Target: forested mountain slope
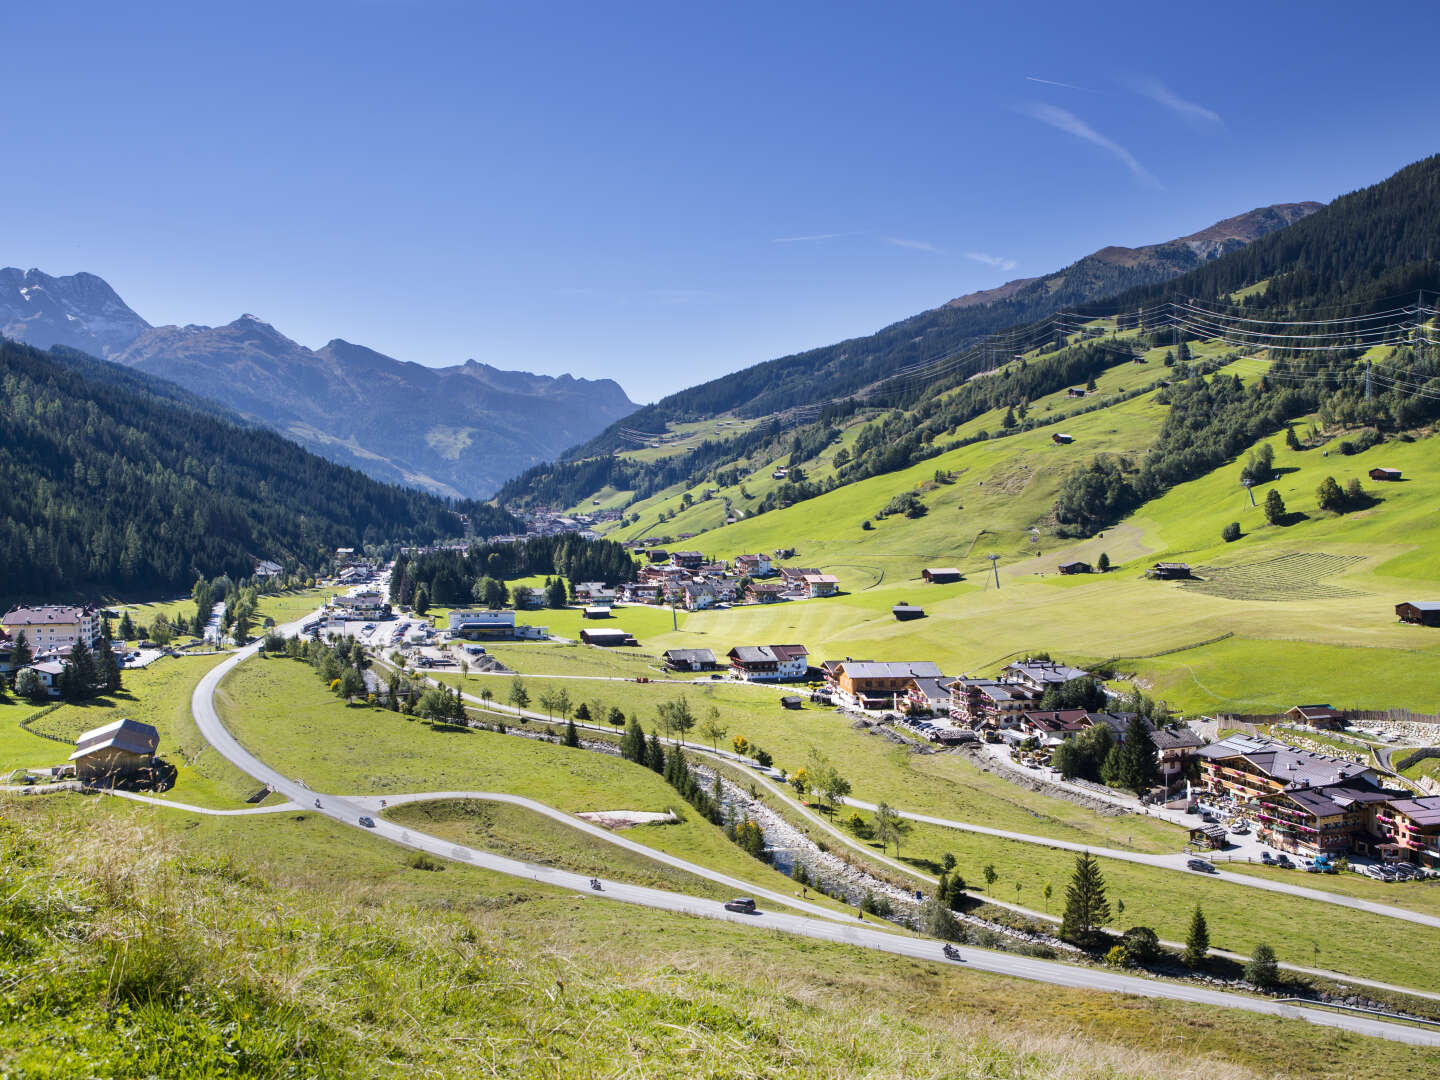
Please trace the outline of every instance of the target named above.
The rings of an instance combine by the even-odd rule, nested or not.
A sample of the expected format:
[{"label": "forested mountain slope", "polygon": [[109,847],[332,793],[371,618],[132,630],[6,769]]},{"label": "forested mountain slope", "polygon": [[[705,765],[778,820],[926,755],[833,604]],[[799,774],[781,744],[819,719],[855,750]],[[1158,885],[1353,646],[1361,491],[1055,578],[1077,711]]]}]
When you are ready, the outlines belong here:
[{"label": "forested mountain slope", "polygon": [[985,336],[1139,285],[1166,281],[1317,211],[1323,204],[1308,202],[1263,207],[1218,223],[1196,233],[1168,242],[1136,248],[1108,246],[1052,274],[1010,282],[998,288],[964,296],[863,337],[765,362],[680,392],[644,408],[565,456],[571,460],[626,445],[616,434],[619,427],[658,432],[666,423],[712,417],[733,411],[737,416],[754,417],[847,393],[910,365],[970,346]]},{"label": "forested mountain slope", "polygon": [[271,431],[246,427],[184,403],[185,392],[157,385],[151,379],[75,353],[48,354],[10,341],[0,343],[0,601],[93,591],[138,593],[189,589],[197,574],[248,577],[258,559],[293,560],[316,569],[340,546],[407,540],[420,542],[463,534],[457,511],[469,514],[478,533],[486,536],[513,528],[513,519],[493,507],[449,501],[378,481],[309,453]]}]

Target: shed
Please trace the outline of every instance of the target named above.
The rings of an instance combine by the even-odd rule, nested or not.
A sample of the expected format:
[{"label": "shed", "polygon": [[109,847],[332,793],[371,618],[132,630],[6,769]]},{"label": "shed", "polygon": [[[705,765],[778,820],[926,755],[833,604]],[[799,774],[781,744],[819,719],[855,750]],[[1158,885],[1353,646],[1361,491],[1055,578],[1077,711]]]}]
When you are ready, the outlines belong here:
[{"label": "shed", "polygon": [[1397,481],[1401,480],[1402,476],[1401,470],[1387,467],[1374,467],[1369,472],[1369,476],[1372,480],[1379,481]]},{"label": "shed", "polygon": [[1223,848],[1227,842],[1227,831],[1224,825],[1216,823],[1209,823],[1191,828],[1189,832],[1191,843],[1217,849]]},{"label": "shed", "polygon": [[159,733],[153,726],[126,718],[122,719],[81,734],[76,741],[76,750],[68,759],[74,762],[77,780],[86,781],[101,781],[109,783],[136,778],[153,766],[155,753],[159,742]]},{"label": "shed", "polygon": [[608,647],[636,645],[637,641],[632,635],[620,629],[597,629],[585,628],[580,631],[580,638],[583,643],[599,646]]},{"label": "shed", "polygon": [[1327,704],[1314,704],[1310,705],[1297,705],[1286,711],[1285,716],[1293,722],[1320,729],[1335,729],[1343,726],[1345,713]]},{"label": "shed", "polygon": [[892,614],[897,621],[908,621],[925,617],[925,613],[923,608],[914,605],[899,604],[892,606]]},{"label": "shed", "polygon": [[1150,572],[1151,576],[1162,579],[1186,579],[1191,577],[1191,567],[1187,563],[1169,562],[1156,562]]},{"label": "shed", "polygon": [[798,696],[790,695],[786,695],[781,698],[781,704],[785,709],[798,710],[803,707],[802,699]]},{"label": "shed", "polygon": [[592,605],[584,608],[582,614],[582,618],[587,619],[603,619],[611,617],[611,607],[606,605]]},{"label": "shed", "polygon": [[1395,608],[1396,615],[1401,621],[1414,624],[1428,626],[1440,626],[1440,601],[1410,601],[1397,604]]},{"label": "shed", "polygon": [[1071,561],[1058,565],[1058,572],[1063,575],[1088,574],[1092,572],[1092,568],[1090,564],[1082,561]]},{"label": "shed", "polygon": [[927,583],[937,584],[958,582],[963,580],[963,576],[957,568],[924,568],[922,572],[922,579]]},{"label": "shed", "polygon": [[1051,437],[1054,444],[1069,444],[1074,441],[1072,435],[1065,433],[1053,433]]}]

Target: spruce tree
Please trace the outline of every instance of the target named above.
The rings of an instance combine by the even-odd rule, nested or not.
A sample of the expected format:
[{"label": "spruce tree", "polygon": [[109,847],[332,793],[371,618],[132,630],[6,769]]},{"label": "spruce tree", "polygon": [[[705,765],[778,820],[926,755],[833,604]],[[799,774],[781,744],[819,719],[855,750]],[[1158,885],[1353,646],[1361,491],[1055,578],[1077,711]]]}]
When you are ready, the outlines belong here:
[{"label": "spruce tree", "polygon": [[24,631],[20,629],[15,636],[12,649],[12,666],[14,671],[18,672],[32,663],[33,653],[30,648]]},{"label": "spruce tree", "polygon": [[650,768],[657,773],[663,774],[665,770],[666,756],[657,732],[651,732],[647,745],[644,763]]},{"label": "spruce tree", "polygon": [[1077,857],[1071,881],[1067,889],[1066,902],[1060,932],[1062,939],[1083,947],[1091,946],[1101,928],[1111,918],[1111,909],[1106,896],[1105,885],[1097,860],[1087,851]]},{"label": "spruce tree", "polygon": [[580,745],[578,730],[573,719],[567,719],[563,742],[566,747],[578,748]]},{"label": "spruce tree", "polygon": [[646,756],[645,735],[636,717],[632,716],[620,743],[620,754],[624,759],[644,765]]},{"label": "spruce tree", "polygon": [[1121,749],[1121,756],[1119,781],[1120,785],[1140,795],[1155,785],[1159,777],[1158,753],[1149,725],[1137,711],[1130,719],[1124,744]]},{"label": "spruce tree", "polygon": [[1273,525],[1281,524],[1285,519],[1287,511],[1283,498],[1278,491],[1272,488],[1268,493],[1264,505],[1264,511],[1267,522]]},{"label": "spruce tree", "polygon": [[1187,965],[1195,967],[1203,963],[1208,955],[1210,944],[1207,921],[1198,903],[1194,910],[1186,939],[1184,960]]},{"label": "spruce tree", "polygon": [[1260,943],[1256,947],[1249,962],[1244,967],[1243,976],[1246,981],[1258,987],[1266,989],[1274,986],[1278,981],[1278,964],[1274,950],[1268,944]]},{"label": "spruce tree", "polygon": [[102,643],[102,648],[99,654],[98,673],[98,679],[101,689],[106,693],[114,693],[122,688],[122,681],[120,667],[110,642],[107,640]]}]

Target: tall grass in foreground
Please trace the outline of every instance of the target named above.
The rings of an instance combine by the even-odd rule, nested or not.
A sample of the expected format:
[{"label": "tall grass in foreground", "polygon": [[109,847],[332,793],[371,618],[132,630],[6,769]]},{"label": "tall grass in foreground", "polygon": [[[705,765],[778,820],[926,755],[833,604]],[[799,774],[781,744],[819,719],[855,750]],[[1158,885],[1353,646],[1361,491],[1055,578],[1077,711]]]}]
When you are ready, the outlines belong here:
[{"label": "tall grass in foreground", "polygon": [[[970,1004],[987,982],[959,973],[926,1008],[859,993],[851,977],[819,971],[797,951],[794,974],[708,962],[696,933],[683,926],[673,963],[637,962],[626,936],[640,931],[628,908],[614,905],[612,933],[578,933],[565,914],[537,924],[517,896],[464,912],[361,897],[341,880],[324,890],[276,888],[234,858],[185,854],[165,833],[101,813],[52,816],[35,804],[0,800],[0,1075],[23,1077],[437,1077],[452,1076],[1065,1078],[1146,1076],[1227,1080],[1253,1075],[1212,1061],[1106,1044],[1042,1024],[1032,1031],[992,1022]],[[730,928],[704,926],[710,955],[748,937]]]}]

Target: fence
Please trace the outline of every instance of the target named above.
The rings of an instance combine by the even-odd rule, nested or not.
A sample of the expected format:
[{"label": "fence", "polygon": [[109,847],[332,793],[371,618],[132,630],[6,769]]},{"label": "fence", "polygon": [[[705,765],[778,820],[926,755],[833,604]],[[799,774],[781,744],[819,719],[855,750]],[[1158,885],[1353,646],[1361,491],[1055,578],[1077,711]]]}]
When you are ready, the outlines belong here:
[{"label": "fence", "polygon": [[74,746],[74,740],[31,729],[30,725],[35,721],[59,708],[59,704],[52,704],[36,711],[19,722],[19,726],[28,733],[36,736],[69,746]]}]

